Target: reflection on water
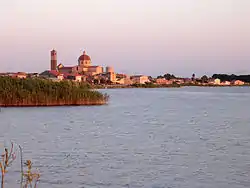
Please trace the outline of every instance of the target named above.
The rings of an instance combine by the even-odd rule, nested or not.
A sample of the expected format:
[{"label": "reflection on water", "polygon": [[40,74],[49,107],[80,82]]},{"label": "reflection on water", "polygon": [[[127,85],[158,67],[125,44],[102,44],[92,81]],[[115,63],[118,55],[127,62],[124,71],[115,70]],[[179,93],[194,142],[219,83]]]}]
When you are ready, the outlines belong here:
[{"label": "reflection on water", "polygon": [[[158,89],[128,89],[104,90],[112,96],[109,105],[102,106],[80,107],[21,108],[5,108],[0,113],[1,124],[0,142],[5,143],[10,140],[22,145],[24,149],[25,159],[32,159],[35,167],[39,168],[42,175],[39,187],[46,188],[51,187],[55,188],[82,187],[108,187],[113,188],[126,187],[137,188],[141,187],[152,188],[178,187],[187,188],[212,188],[216,187],[225,188],[237,188],[250,187],[249,173],[250,169],[250,118],[249,114],[250,106],[250,88],[194,88]],[[17,161],[8,172],[7,181],[8,187],[15,187],[19,179],[19,165]]]}]

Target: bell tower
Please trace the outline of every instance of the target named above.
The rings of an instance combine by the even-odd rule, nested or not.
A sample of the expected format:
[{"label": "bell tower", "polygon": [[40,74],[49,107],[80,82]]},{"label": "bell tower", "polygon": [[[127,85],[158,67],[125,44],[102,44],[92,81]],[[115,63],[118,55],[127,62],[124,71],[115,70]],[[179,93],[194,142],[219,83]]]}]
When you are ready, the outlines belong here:
[{"label": "bell tower", "polygon": [[53,49],[51,52],[51,70],[57,70],[57,54],[56,50]]}]

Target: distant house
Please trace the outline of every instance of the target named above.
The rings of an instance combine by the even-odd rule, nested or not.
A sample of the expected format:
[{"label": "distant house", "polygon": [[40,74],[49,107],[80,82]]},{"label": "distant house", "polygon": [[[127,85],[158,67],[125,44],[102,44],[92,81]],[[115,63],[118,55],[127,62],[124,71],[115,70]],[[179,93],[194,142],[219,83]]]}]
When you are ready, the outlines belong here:
[{"label": "distant house", "polygon": [[82,75],[81,75],[77,73],[71,73],[73,74],[64,75],[64,78],[78,82],[82,82]]},{"label": "distant house", "polygon": [[116,81],[116,83],[121,85],[125,85],[125,78],[117,78]]},{"label": "distant house", "polygon": [[131,79],[129,75],[123,74],[116,74],[116,81],[114,81],[118,84],[123,85],[129,85],[133,84]]},{"label": "distant house", "polygon": [[190,78],[183,78],[183,80],[185,84],[189,84],[193,83],[192,79]]},{"label": "distant house", "polygon": [[240,85],[238,86],[243,85],[246,83],[240,80],[236,80],[231,83],[234,85]]},{"label": "distant house", "polygon": [[173,81],[171,80],[167,80],[164,78],[158,78],[160,79],[156,79],[156,84],[163,85],[169,85],[173,84]]},{"label": "distant house", "polygon": [[10,76],[11,77],[16,73],[0,73],[0,76],[3,77],[9,77]]},{"label": "distant house", "polygon": [[149,79],[149,77],[147,76],[141,75],[137,75],[135,76],[131,76],[131,81],[132,79],[133,84],[146,84],[146,83],[150,82]]},{"label": "distant house", "polygon": [[26,79],[27,78],[27,74],[23,72],[19,72],[12,75],[13,78]]},{"label": "distant house", "polygon": [[66,73],[70,73],[75,72],[76,68],[77,67],[73,66],[65,67],[60,64],[59,64],[58,68],[59,72],[63,74]]},{"label": "distant house", "polygon": [[231,85],[231,82],[227,81],[223,82],[222,81],[221,85],[227,86]]},{"label": "distant house", "polygon": [[116,83],[116,74],[113,72],[107,72],[106,75],[107,73],[108,80],[114,83],[115,81]]},{"label": "distant house", "polygon": [[89,66],[88,68],[88,72],[84,73],[91,76],[103,73],[103,68],[100,66]]},{"label": "distant house", "polygon": [[94,78],[92,79],[97,79],[102,80],[107,83],[115,83],[116,81],[116,74],[113,72],[105,72],[91,76]]},{"label": "distant house", "polygon": [[222,84],[221,83],[221,80],[217,78],[217,79],[214,80],[213,84],[218,85]]},{"label": "distant house", "polygon": [[129,78],[128,77],[124,78],[118,77],[120,78],[116,78],[116,82],[115,80],[116,84],[125,85],[129,85],[133,84],[132,80]]},{"label": "distant house", "polygon": [[28,73],[27,76],[29,78],[34,78],[39,77],[39,73]]},{"label": "distant house", "polygon": [[130,78],[130,76],[125,74],[116,74],[116,77],[117,79],[122,78]]},{"label": "distant house", "polygon": [[64,78],[63,74],[58,74],[57,77],[58,80],[61,81],[64,79]]},{"label": "distant house", "polygon": [[49,79],[57,81],[60,81],[64,79],[64,78],[63,74],[62,74],[55,70],[49,70],[42,72],[39,76],[42,78]]},{"label": "distant house", "polygon": [[185,83],[184,79],[171,79],[172,82],[178,84],[184,84]]}]

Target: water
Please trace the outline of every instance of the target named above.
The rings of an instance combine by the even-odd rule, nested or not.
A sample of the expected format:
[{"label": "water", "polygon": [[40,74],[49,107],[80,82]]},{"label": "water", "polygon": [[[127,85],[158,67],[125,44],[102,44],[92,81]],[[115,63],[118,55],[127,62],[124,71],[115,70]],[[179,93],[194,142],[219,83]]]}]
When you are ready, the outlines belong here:
[{"label": "water", "polygon": [[[134,89],[102,90],[110,94],[111,98],[109,105],[104,106],[82,107],[19,108],[4,108],[0,113],[0,143],[8,144],[9,139],[23,146],[25,159],[32,159],[34,168],[38,168],[42,176],[38,188],[45,188],[97,188],[101,187],[118,188],[123,187],[138,188],[142,187],[149,188],[237,188],[250,187],[250,118],[249,114],[250,108],[250,88],[201,88],[188,88],[164,89]],[[16,161],[10,169],[6,177],[6,187],[16,187],[19,179],[19,161]]]}]

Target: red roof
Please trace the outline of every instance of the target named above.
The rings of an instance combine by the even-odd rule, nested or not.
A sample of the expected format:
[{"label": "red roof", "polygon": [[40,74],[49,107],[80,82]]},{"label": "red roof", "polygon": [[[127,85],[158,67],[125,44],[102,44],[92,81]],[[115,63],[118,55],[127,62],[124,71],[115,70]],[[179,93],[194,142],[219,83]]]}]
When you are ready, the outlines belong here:
[{"label": "red roof", "polygon": [[27,74],[22,72],[17,72],[19,73],[15,73],[10,76],[14,77],[23,76],[27,76]]},{"label": "red roof", "polygon": [[55,76],[58,76],[60,73],[58,71],[54,70],[50,70],[49,73]]},{"label": "red roof", "polygon": [[18,72],[17,75],[28,75],[24,72]]},{"label": "red roof", "polygon": [[63,68],[58,68],[61,69],[71,69],[75,67],[61,67]]},{"label": "red roof", "polygon": [[78,60],[78,61],[91,60],[91,58],[87,55],[85,51],[84,50],[83,55],[80,56]]}]

